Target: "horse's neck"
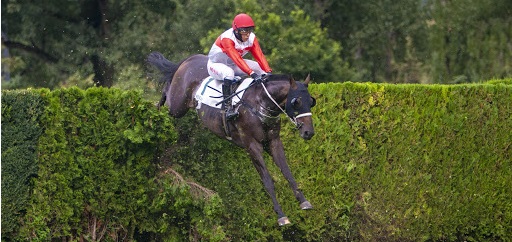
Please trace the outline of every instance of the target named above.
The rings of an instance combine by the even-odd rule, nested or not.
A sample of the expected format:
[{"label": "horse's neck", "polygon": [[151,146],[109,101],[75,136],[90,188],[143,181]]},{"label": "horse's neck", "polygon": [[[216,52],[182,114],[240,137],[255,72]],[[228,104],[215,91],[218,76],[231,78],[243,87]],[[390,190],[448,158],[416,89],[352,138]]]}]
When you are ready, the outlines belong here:
[{"label": "horse's neck", "polygon": [[[287,81],[271,81],[273,82],[268,82],[267,86],[268,94],[264,91],[263,90],[263,95],[267,95],[270,94],[270,95],[275,102],[283,109],[286,102],[287,96],[290,86],[289,82]],[[269,106],[273,106],[275,105],[271,105]]]}]

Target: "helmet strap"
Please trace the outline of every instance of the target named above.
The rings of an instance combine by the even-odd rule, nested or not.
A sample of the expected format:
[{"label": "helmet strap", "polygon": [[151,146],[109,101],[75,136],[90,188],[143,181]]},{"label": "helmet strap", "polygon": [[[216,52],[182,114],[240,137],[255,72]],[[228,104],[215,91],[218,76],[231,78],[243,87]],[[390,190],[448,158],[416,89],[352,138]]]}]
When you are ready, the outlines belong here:
[{"label": "helmet strap", "polygon": [[233,32],[234,30],[234,34],[235,36],[238,40],[243,42],[242,36],[241,35],[238,30],[239,29],[234,29]]}]

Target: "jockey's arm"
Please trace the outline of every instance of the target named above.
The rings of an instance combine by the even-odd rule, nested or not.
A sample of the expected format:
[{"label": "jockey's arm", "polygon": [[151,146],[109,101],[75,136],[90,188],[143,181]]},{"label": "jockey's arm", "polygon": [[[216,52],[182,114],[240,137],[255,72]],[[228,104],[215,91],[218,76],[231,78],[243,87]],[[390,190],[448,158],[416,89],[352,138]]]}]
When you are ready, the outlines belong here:
[{"label": "jockey's arm", "polygon": [[221,40],[222,49],[224,50],[224,51],[233,61],[240,69],[249,75],[253,73],[253,71],[243,59],[235,48],[234,42],[228,38],[225,38]]},{"label": "jockey's arm", "polygon": [[255,59],[259,64],[263,71],[268,72],[266,73],[272,72],[272,70],[269,65],[262,51],[257,38],[255,38],[254,41],[252,48],[249,50]]}]

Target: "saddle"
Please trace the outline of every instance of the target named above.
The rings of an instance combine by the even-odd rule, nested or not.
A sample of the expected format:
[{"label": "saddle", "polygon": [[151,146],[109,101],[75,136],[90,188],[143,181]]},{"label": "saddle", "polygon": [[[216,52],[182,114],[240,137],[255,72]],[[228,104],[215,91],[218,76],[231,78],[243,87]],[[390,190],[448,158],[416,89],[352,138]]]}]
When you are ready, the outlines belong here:
[{"label": "saddle", "polygon": [[[196,92],[194,96],[198,103],[195,109],[200,109],[203,104],[214,108],[221,109],[224,98],[222,94],[222,81],[217,81],[212,77],[206,77],[202,82],[200,86]],[[253,79],[249,77],[241,81],[232,85],[232,88],[235,88],[234,95],[231,99],[232,105],[234,108],[238,108],[237,104],[241,101],[246,88],[252,83]],[[229,126],[225,116],[226,115],[222,115],[222,124],[226,137],[226,139],[231,140],[231,134]]]},{"label": "saddle", "polygon": [[[223,99],[222,92],[222,81],[217,81],[212,77],[206,77],[202,82],[200,86],[194,96],[198,103],[195,109],[200,109],[203,104],[219,109],[222,107],[220,103]],[[239,103],[242,98],[246,88],[250,85],[253,79],[249,77],[243,80],[237,84],[232,85],[235,89],[234,93],[237,93],[231,100],[233,107],[234,107]]]}]

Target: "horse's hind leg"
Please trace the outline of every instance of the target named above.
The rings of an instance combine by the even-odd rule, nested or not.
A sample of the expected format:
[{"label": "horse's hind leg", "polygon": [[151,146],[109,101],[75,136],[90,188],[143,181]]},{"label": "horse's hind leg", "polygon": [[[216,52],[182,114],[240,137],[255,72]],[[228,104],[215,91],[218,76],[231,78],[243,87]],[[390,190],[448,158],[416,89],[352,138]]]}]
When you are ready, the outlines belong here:
[{"label": "horse's hind leg", "polygon": [[165,104],[167,95],[166,94],[169,87],[170,82],[167,82],[164,87],[162,93],[161,98],[158,103],[157,106],[158,110],[160,110],[161,106],[163,106]]},{"label": "horse's hind leg", "polygon": [[247,152],[248,152],[254,165],[260,176],[264,186],[267,192],[271,198],[273,203],[274,210],[278,216],[278,223],[280,226],[285,225],[290,223],[288,219],[285,215],[276,197],[274,183],[267,168],[266,168],[262,153],[263,149],[262,145],[258,143],[251,145],[247,148]]},{"label": "horse's hind leg", "polygon": [[162,96],[160,100],[157,105],[157,109],[160,110],[161,106],[162,106],[164,105],[166,100],[166,96],[165,93],[162,93]]},{"label": "horse's hind leg", "polygon": [[310,202],[306,200],[305,196],[299,188],[296,182],[286,161],[285,153],[284,151],[284,147],[280,139],[273,139],[270,143],[268,150],[277,166],[278,166],[283,174],[287,180],[296,198],[300,204],[300,208],[304,210],[310,209],[314,208],[313,207]]}]

